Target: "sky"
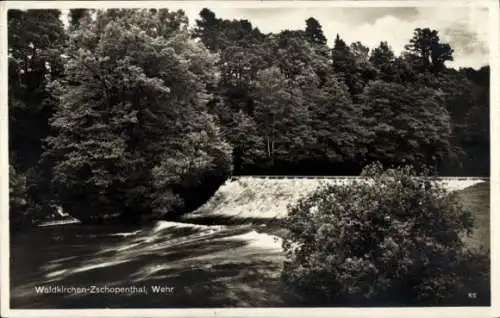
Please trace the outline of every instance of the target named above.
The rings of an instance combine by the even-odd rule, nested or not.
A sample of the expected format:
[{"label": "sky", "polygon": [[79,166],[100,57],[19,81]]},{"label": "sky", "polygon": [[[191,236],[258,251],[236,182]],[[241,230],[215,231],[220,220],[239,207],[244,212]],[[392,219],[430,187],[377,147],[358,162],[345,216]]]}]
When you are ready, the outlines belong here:
[{"label": "sky", "polygon": [[[232,7],[209,7],[219,18],[230,19],[246,19],[265,33],[271,32],[276,33],[286,29],[293,30],[304,29],[306,18],[315,17],[321,24],[330,46],[337,33],[348,43],[359,41],[370,48],[374,48],[382,41],[387,41],[396,54],[400,53],[411,37],[415,28],[420,27],[428,27],[438,30],[442,42],[449,43],[454,50],[454,61],[446,64],[451,67],[469,67],[478,68],[489,63],[488,38],[489,16],[487,8],[473,7],[326,7],[250,8]],[[191,6],[183,9],[188,17],[191,26],[198,17],[199,12],[204,6],[196,7]]]}]

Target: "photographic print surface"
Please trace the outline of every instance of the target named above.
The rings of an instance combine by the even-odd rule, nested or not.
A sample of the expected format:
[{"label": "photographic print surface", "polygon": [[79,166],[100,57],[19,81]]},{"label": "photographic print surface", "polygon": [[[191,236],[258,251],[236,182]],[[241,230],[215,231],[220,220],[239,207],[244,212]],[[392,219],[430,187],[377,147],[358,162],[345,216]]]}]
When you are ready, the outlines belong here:
[{"label": "photographic print surface", "polygon": [[164,2],[153,8],[79,8],[9,9],[7,13],[8,62],[10,309],[79,309],[285,307],[408,307],[490,306],[490,12],[488,6],[322,6],[261,6],[251,3],[229,6],[212,2],[181,5]]}]

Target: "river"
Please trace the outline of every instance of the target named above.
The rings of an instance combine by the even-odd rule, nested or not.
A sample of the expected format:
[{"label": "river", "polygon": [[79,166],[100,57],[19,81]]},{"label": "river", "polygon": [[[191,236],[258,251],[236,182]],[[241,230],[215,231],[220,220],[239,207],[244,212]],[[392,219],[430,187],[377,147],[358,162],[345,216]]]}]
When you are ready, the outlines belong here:
[{"label": "river", "polygon": [[12,309],[37,308],[164,308],[248,306],[285,306],[293,303],[292,298],[282,286],[278,278],[283,258],[280,239],[267,234],[258,233],[248,225],[212,226],[170,222],[160,222],[156,226],[141,229],[110,226],[95,226],[75,224],[57,225],[37,228],[31,231],[15,235],[11,241],[11,305]]}]

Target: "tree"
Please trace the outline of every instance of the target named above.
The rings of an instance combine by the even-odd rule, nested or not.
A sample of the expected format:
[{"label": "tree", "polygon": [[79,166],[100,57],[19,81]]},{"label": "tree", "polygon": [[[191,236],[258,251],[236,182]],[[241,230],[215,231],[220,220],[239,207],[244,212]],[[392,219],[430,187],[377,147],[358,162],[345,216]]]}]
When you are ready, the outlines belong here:
[{"label": "tree", "polygon": [[244,112],[240,110],[234,114],[231,119],[232,121],[228,126],[226,137],[230,142],[233,147],[234,173],[239,174],[246,174],[245,171],[250,171],[263,164],[266,156],[264,149],[265,149],[263,137],[258,130],[258,126],[254,118],[248,115]]},{"label": "tree", "polygon": [[326,45],[327,41],[326,38],[323,33],[321,24],[320,24],[318,20],[317,20],[312,17],[311,17],[306,20],[306,26],[305,33],[310,42],[315,44],[322,45]]},{"label": "tree", "polygon": [[322,48],[312,45],[307,39],[304,31],[283,31],[270,40],[272,48],[272,65],[277,65],[285,76],[293,81],[297,82],[301,87],[321,85],[325,80],[330,68],[328,59],[323,53]]},{"label": "tree", "polygon": [[347,86],[354,102],[359,102],[360,95],[368,82],[376,78],[376,70],[367,59],[367,48],[360,43],[355,43],[352,50],[337,34],[332,51],[332,66],[335,73],[341,78]]},{"label": "tree", "polygon": [[[489,66],[477,70],[469,69],[460,70],[465,75],[469,81],[473,83],[474,104],[465,104],[471,108],[462,110],[466,111],[464,118],[460,145],[464,150],[466,154],[463,163],[462,171],[468,175],[479,175],[490,176],[490,106],[489,89],[490,91]],[[463,91],[470,92],[470,87]]]},{"label": "tree", "polygon": [[295,161],[298,162],[308,155],[305,146],[311,143],[311,133],[309,130],[309,114],[304,102],[300,87],[290,79],[287,79],[283,73],[276,67],[272,67],[259,73],[254,95],[255,105],[255,118],[259,126],[259,130],[263,136],[267,161],[270,166],[274,166],[278,161],[285,162]]},{"label": "tree", "polygon": [[347,74],[352,65],[352,58],[350,50],[344,40],[340,38],[339,34],[337,34],[334,42],[334,46],[332,50],[333,69],[337,73]]},{"label": "tree", "polygon": [[444,67],[444,62],[453,60],[453,51],[448,43],[440,43],[440,39],[438,35],[438,31],[427,28],[415,28],[413,36],[410,40],[410,43],[405,46],[406,50],[416,59],[416,63],[415,67],[421,71],[428,70],[435,72],[441,71]]},{"label": "tree", "polygon": [[482,140],[489,145],[490,133],[489,109],[490,97],[490,69],[488,65],[476,71],[472,69],[461,70],[461,72],[466,74],[468,80],[475,84],[475,105],[468,110],[465,119],[468,135],[473,139],[478,140]]},{"label": "tree", "polygon": [[[84,221],[94,221],[119,216],[132,221],[137,221],[145,217],[160,217],[185,205],[184,188],[198,185],[204,172],[229,174],[227,161],[231,152],[207,111],[207,103],[211,97],[206,90],[207,84],[215,82],[215,58],[201,44],[192,40],[185,27],[183,13],[163,10],[122,10],[100,11],[90,27],[74,31],[67,54],[70,58],[66,80],[58,83],[60,105],[51,122],[56,134],[48,140],[48,155],[56,162],[52,182],[59,201],[67,212]],[[160,24],[161,28],[152,27]]]},{"label": "tree", "polygon": [[314,91],[314,104],[311,108],[311,126],[315,141],[311,157],[317,156],[316,161],[332,164],[338,164],[354,161],[364,154],[363,149],[362,137],[363,131],[361,117],[361,109],[352,103],[348,90],[345,84],[332,75],[322,87]]},{"label": "tree", "polygon": [[413,70],[409,61],[403,57],[397,57],[394,61],[394,65],[395,73],[393,77],[392,77],[390,81],[408,86],[414,85],[418,80],[418,74]]},{"label": "tree", "polygon": [[389,45],[386,41],[381,41],[383,42],[380,42],[379,46],[373,49],[369,58],[370,62],[376,67],[380,68],[385,65],[393,62],[395,58],[395,55],[393,51]]},{"label": "tree", "polygon": [[260,40],[263,36],[258,28],[253,28],[252,24],[247,20],[228,20],[217,18],[214,12],[205,8],[200,11],[200,19],[196,21],[196,26],[194,29],[193,36],[201,39],[207,48],[213,52],[217,52],[231,46],[250,47]]},{"label": "tree", "polygon": [[392,164],[409,163],[417,166],[426,165],[436,165],[450,155],[450,143],[451,133],[450,118],[442,99],[436,91],[429,88],[411,87],[406,87],[400,84],[376,81],[366,87],[363,96],[363,102],[365,107],[363,115],[366,119],[366,128],[370,133],[369,152],[371,161],[379,161],[385,164]]},{"label": "tree", "polygon": [[362,42],[357,41],[350,44],[350,50],[354,56],[355,59],[359,61],[364,61],[366,62],[369,58],[369,48],[361,43]]},{"label": "tree", "polygon": [[63,69],[63,62],[60,56],[65,39],[63,25],[59,18],[61,12],[57,10],[9,10],[8,15],[9,41],[9,79],[9,150],[14,154],[15,166],[23,171],[36,165],[42,151],[42,140],[47,136],[49,128],[48,119],[53,111],[53,106],[46,88],[49,83],[61,76]]},{"label": "tree", "polygon": [[88,9],[70,9],[69,12],[68,16],[69,18],[70,28],[75,29],[79,27],[82,19],[89,19],[92,11]]},{"label": "tree", "polygon": [[381,80],[389,82],[395,80],[397,76],[397,71],[394,63],[396,58],[393,51],[386,41],[384,41],[379,44],[379,46],[373,49],[369,58],[369,60],[375,68],[379,69],[378,76]]},{"label": "tree", "polygon": [[174,136],[169,137],[168,145],[159,156],[160,161],[152,170],[153,186],[154,190],[151,194],[154,217],[158,218],[168,214],[180,214],[194,210],[209,199],[232,172],[232,148],[224,139],[213,117],[207,113],[191,114],[188,124]]},{"label": "tree", "polygon": [[[23,184],[22,191],[15,190],[13,195],[19,195],[16,202],[24,202],[22,208],[15,204],[11,207],[13,211],[17,211],[23,215],[23,224],[32,222],[35,217],[50,213],[48,204],[50,197],[46,181],[39,176],[50,176],[50,166],[40,164],[41,155],[43,151],[43,141],[50,132],[49,119],[54,112],[56,103],[51,96],[49,89],[52,82],[64,75],[64,61],[61,56],[66,39],[63,24],[60,19],[60,10],[8,10],[8,96],[9,118],[9,141],[10,163],[13,177]],[[15,222],[16,218],[12,215],[11,221]]]},{"label": "tree", "polygon": [[459,128],[464,124],[466,113],[477,103],[477,94],[475,85],[463,75],[458,72],[450,70],[445,73],[442,73],[436,77],[437,86],[443,93],[447,108],[453,121],[454,127]]}]

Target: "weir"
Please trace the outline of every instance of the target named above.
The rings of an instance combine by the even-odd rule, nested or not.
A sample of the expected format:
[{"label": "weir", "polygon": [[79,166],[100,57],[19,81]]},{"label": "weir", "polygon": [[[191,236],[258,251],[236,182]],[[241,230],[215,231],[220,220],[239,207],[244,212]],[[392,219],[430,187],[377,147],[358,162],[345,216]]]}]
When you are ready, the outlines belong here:
[{"label": "weir", "polygon": [[[208,201],[195,211],[185,216],[186,220],[202,217],[215,217],[265,219],[279,219],[286,216],[288,205],[296,203],[301,198],[313,192],[319,187],[326,184],[345,184],[360,179],[360,177],[346,176],[234,176],[226,181]],[[437,179],[449,191],[461,190],[488,180],[480,177],[442,177]]]}]

